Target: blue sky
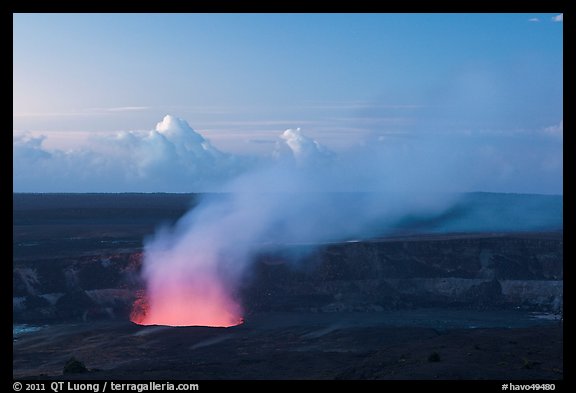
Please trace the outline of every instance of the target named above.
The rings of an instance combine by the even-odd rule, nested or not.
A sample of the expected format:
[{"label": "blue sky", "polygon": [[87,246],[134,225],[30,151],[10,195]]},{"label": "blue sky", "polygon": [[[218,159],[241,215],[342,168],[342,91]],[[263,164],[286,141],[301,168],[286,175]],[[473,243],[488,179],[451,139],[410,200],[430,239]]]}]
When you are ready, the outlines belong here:
[{"label": "blue sky", "polygon": [[167,113],[182,118],[220,150],[232,154],[266,156],[285,129],[301,127],[304,134],[336,152],[344,152],[372,141],[433,137],[438,135],[518,157],[540,157],[548,169],[539,175],[547,178],[536,186],[527,184],[532,164],[518,161],[510,164],[526,179],[514,186],[486,186],[495,190],[561,193],[562,166],[553,157],[561,159],[563,126],[563,23],[557,14],[14,14],[13,130],[18,138],[26,132],[26,141],[43,136],[37,148],[50,154],[80,148],[94,150],[95,141],[122,131],[151,130]]}]

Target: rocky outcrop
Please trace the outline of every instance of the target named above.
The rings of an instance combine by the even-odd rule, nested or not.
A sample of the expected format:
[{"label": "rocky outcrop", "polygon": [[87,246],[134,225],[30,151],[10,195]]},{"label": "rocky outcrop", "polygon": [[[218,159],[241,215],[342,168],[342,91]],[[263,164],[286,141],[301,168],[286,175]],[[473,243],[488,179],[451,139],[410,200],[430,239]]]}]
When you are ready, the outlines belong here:
[{"label": "rocky outcrop", "polygon": [[449,306],[480,309],[491,308],[518,308],[561,312],[563,303],[563,262],[562,235],[553,236],[514,235],[474,236],[439,236],[424,240],[420,238],[347,243],[328,245],[312,252],[296,264],[288,255],[303,254],[299,250],[283,251],[284,257],[269,255],[262,256],[257,266],[255,275],[243,294],[248,310],[369,311],[373,310],[436,306],[444,307]]},{"label": "rocky outcrop", "polygon": [[[352,311],[372,311],[433,306],[481,309],[492,308],[518,308],[561,312],[563,304],[563,242],[561,233],[550,234],[438,236],[330,244],[319,247],[301,246],[285,246],[259,256],[241,293],[246,312],[290,310],[325,312]],[[15,322],[127,318],[138,291],[144,287],[139,277],[142,257],[140,251],[84,257],[19,261],[13,268],[13,309]]]},{"label": "rocky outcrop", "polygon": [[13,270],[13,308],[15,321],[26,322],[65,320],[75,319],[82,320],[106,319],[119,317],[124,318],[128,315],[135,296],[135,291],[143,286],[138,276],[141,263],[141,254],[137,252],[102,256],[88,256],[72,258],[26,261],[18,263]]}]

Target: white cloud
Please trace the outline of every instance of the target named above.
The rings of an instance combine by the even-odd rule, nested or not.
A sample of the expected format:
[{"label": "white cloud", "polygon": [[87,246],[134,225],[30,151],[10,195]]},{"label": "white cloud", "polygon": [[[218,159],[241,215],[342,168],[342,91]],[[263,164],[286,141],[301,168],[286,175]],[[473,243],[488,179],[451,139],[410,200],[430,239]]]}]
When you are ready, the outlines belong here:
[{"label": "white cloud", "polygon": [[548,134],[556,137],[563,138],[563,120],[561,120],[559,124],[550,126],[543,129]]},{"label": "white cloud", "polygon": [[157,133],[163,136],[173,145],[181,159],[185,161],[190,159],[199,160],[206,160],[221,157],[223,154],[211,145],[209,141],[190,127],[188,123],[184,120],[173,116],[166,115],[161,122],[157,123],[156,127],[152,134]]},{"label": "white cloud", "polygon": [[208,189],[243,170],[250,164],[249,160],[224,153],[212,146],[210,142],[190,127],[186,121],[172,116],[166,116],[153,130],[146,132],[129,131],[93,138],[90,148],[70,150],[47,149],[43,144],[45,137],[33,137],[29,134],[16,134],[13,138],[14,162],[14,190],[23,192],[44,191],[82,192],[95,191],[151,191],[184,192],[199,189]]},{"label": "white cloud", "polygon": [[336,155],[317,141],[303,134],[300,129],[287,129],[277,138],[266,142],[271,144],[268,158],[255,158],[226,153],[213,146],[211,142],[195,130],[183,119],[168,114],[150,131],[125,131],[91,137],[86,145],[68,150],[46,147],[46,136],[34,136],[28,133],[16,133],[13,138],[14,160],[14,189],[18,192],[37,192],[144,191],[185,192],[214,190],[222,184],[255,166],[263,160],[271,160],[281,163],[292,163],[303,169],[320,166],[328,163]]},{"label": "white cloud", "polygon": [[17,161],[22,158],[26,158],[35,161],[43,159],[50,158],[50,154],[45,151],[42,147],[42,145],[46,137],[42,136],[35,137],[26,132],[13,136],[13,146],[14,160]]},{"label": "white cloud", "polygon": [[558,15],[557,15],[553,17],[552,16],[552,21],[555,22],[563,22],[563,13]]},{"label": "white cloud", "polygon": [[[192,192],[221,191],[236,179],[270,168],[281,167],[307,174],[306,189],[350,191],[404,190],[407,186],[413,194],[426,194],[430,189],[443,190],[503,190],[507,192],[554,192],[561,189],[561,166],[549,164],[545,174],[539,165],[542,160],[553,163],[562,152],[562,143],[516,143],[516,137],[502,139],[500,134],[453,135],[449,134],[420,135],[416,138],[389,137],[377,142],[376,137],[389,134],[376,133],[367,135],[353,134],[358,143],[353,147],[335,154],[316,139],[306,135],[299,129],[287,129],[274,140],[274,146],[262,142],[262,152],[269,155],[260,158],[230,154],[220,150],[183,120],[172,116],[166,116],[150,131],[129,131],[92,137],[84,147],[71,144],[72,150],[50,147],[49,138],[28,133],[13,133],[13,186],[15,192]],[[262,191],[291,189],[278,171],[271,171],[268,184],[260,184]],[[555,125],[541,129],[539,136],[563,140],[563,120]],[[504,158],[491,160],[475,155],[475,150],[480,143],[496,146],[491,157]],[[514,174],[505,179],[493,176],[494,173]],[[316,131],[324,143],[330,134]],[[253,139],[265,141],[274,139],[260,138],[256,133]],[[535,183],[534,178],[543,179],[543,183]]]},{"label": "white cloud", "polygon": [[300,127],[295,129],[287,129],[281,134],[280,139],[276,146],[275,156],[278,158],[291,157],[300,165],[317,164],[330,159],[334,154],[317,141],[302,134]]},{"label": "white cloud", "polygon": [[538,18],[531,18],[527,20],[530,22],[540,22],[540,19]]}]

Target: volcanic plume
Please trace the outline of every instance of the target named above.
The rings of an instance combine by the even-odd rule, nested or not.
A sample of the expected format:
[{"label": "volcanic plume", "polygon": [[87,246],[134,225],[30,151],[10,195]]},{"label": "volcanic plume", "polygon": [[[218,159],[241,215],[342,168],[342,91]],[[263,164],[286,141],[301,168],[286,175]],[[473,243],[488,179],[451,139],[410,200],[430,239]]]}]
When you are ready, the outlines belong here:
[{"label": "volcanic plume", "polygon": [[335,156],[328,149],[298,130],[286,130],[277,141],[277,161],[238,175],[216,194],[205,194],[194,207],[172,227],[164,228],[146,241],[143,274],[146,284],[146,293],[135,305],[131,320],[137,323],[180,326],[185,325],[230,326],[242,323],[242,309],[238,295],[259,253],[291,244],[317,245],[328,242],[365,238],[386,234],[391,227],[408,216],[437,214],[448,208],[455,197],[439,191],[447,189],[446,172],[434,155],[423,155],[417,162],[406,148],[399,154],[374,148],[346,156]]},{"label": "volcanic plume", "polygon": [[[278,165],[254,171],[240,176],[229,184],[225,195],[208,194],[172,228],[165,228],[146,242],[143,270],[147,290],[135,303],[131,317],[132,322],[144,325],[155,325],[188,326],[193,325],[216,326],[233,326],[242,322],[242,310],[237,298],[237,293],[244,277],[255,255],[263,246],[271,241],[291,241],[320,238],[325,231],[320,231],[314,237],[309,234],[316,226],[308,213],[311,209],[321,212],[316,205],[325,202],[317,196],[301,198],[300,191],[307,189],[311,180],[295,166],[301,163],[317,163],[316,155],[323,160],[329,156],[321,145],[301,134],[299,130],[286,130],[279,141],[278,150],[284,149],[294,154],[285,166],[280,158]],[[280,191],[273,185],[279,182],[283,185]],[[274,190],[272,194],[263,191]]]}]

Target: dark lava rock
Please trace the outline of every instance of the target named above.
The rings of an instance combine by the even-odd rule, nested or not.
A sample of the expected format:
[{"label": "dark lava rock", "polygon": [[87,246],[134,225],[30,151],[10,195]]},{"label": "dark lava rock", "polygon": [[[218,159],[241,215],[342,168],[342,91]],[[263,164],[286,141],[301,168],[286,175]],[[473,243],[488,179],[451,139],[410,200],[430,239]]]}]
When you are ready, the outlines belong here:
[{"label": "dark lava rock", "polygon": [[32,310],[40,308],[49,306],[50,304],[47,300],[39,296],[27,296],[24,303],[26,308]]},{"label": "dark lava rock", "polygon": [[[317,248],[307,245],[286,245],[257,256],[250,276],[239,290],[239,296],[247,313],[270,311],[311,311],[315,312],[396,310],[423,307],[462,307],[474,309],[515,308],[520,307],[536,311],[562,311],[563,237],[561,232],[550,233],[498,234],[493,233],[416,236],[322,245]],[[46,255],[15,261],[13,271],[14,319],[22,324],[45,319],[76,320],[80,318],[91,320],[115,318],[128,319],[136,293],[145,287],[140,272],[143,257],[140,249],[119,250],[73,257],[44,259]],[[50,305],[43,301],[38,296],[48,300]],[[103,235],[95,235],[95,241]]]},{"label": "dark lava rock", "polygon": [[437,352],[433,352],[429,355],[428,360],[430,362],[439,362],[440,360],[440,356]]},{"label": "dark lava rock", "polygon": [[84,363],[78,360],[74,357],[71,357],[66,363],[63,370],[63,374],[75,374],[84,373],[88,372],[88,370],[84,364]]},{"label": "dark lava rock", "polygon": [[91,298],[84,291],[80,290],[81,291],[76,291],[67,293],[61,297],[58,301],[56,305],[56,309],[62,318],[75,318],[82,317],[84,313],[91,309],[95,307],[95,305]]},{"label": "dark lava rock", "polygon": [[498,280],[494,279],[494,280],[483,282],[470,288],[465,294],[465,299],[473,305],[480,307],[498,306],[503,302],[504,298],[502,292],[502,286]]}]

